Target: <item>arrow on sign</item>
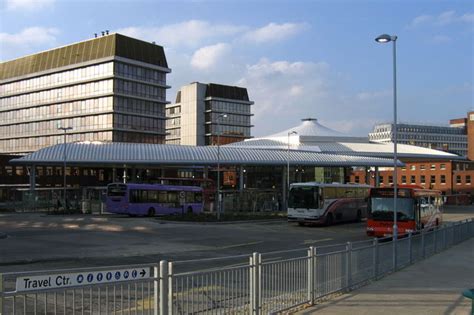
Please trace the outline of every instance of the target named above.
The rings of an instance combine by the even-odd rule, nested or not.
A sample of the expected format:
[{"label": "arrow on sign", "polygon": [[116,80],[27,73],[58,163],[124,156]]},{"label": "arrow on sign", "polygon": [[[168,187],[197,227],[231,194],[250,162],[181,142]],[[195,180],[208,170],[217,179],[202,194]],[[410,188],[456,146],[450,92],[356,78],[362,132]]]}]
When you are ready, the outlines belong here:
[{"label": "arrow on sign", "polygon": [[145,269],[141,269],[143,270],[140,272],[141,277],[143,277],[147,274],[146,273]]}]

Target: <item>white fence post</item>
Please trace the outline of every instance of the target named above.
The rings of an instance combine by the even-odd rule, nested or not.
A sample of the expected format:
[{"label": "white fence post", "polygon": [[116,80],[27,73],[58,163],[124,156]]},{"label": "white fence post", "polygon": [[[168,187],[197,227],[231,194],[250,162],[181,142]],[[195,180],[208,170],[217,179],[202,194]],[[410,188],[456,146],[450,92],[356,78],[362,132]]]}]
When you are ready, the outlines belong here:
[{"label": "white fence post", "polygon": [[159,266],[157,266],[155,265],[153,269],[154,271],[153,275],[154,281],[154,294],[153,299],[154,297],[153,303],[154,311],[154,315],[159,315],[159,301],[160,303],[159,294],[159,290],[160,286],[159,284],[160,270]]},{"label": "white fence post", "polygon": [[307,297],[309,301],[309,302],[311,306],[314,302],[315,279],[315,259],[316,261],[315,248],[311,246],[308,251],[308,260],[307,264],[308,272],[307,276],[308,278]]},{"label": "white fence post", "polygon": [[373,241],[373,278],[376,279],[378,275],[379,254],[378,238],[374,238]]},{"label": "white fence post", "polygon": [[170,262],[168,264],[168,312],[169,314],[173,314],[173,264],[174,263]]},{"label": "white fence post", "polygon": [[349,289],[351,285],[352,281],[352,270],[351,266],[352,256],[352,244],[351,242],[347,242],[346,247],[346,273],[347,279],[346,277],[347,282],[346,287],[347,285],[347,289]]},{"label": "white fence post", "polygon": [[165,259],[164,260],[160,261],[159,273],[160,271],[159,278],[159,314],[162,315],[167,315],[169,314],[168,309],[168,263]]},{"label": "white fence post", "polygon": [[250,313],[255,315],[259,315],[261,307],[260,305],[261,293],[261,254],[254,252],[252,257],[250,259]]}]

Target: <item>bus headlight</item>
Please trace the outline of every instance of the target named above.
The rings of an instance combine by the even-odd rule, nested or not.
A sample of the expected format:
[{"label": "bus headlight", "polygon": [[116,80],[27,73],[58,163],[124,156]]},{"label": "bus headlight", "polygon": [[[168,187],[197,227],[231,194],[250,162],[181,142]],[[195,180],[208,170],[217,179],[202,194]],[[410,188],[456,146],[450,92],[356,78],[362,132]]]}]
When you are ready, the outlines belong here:
[{"label": "bus headlight", "polygon": [[372,227],[367,227],[367,231],[374,231],[374,228]]},{"label": "bus headlight", "polygon": [[412,233],[415,231],[412,229],[405,229],[405,232],[408,233]]}]

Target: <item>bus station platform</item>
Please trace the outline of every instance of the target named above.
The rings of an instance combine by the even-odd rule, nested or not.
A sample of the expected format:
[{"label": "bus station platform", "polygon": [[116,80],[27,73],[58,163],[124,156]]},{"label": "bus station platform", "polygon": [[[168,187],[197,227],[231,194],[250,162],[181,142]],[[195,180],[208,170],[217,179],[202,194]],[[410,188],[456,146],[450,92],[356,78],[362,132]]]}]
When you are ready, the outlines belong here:
[{"label": "bus station platform", "polygon": [[366,286],[339,296],[335,298],[297,312],[298,315],[314,314],[319,315],[366,315],[370,314],[397,315],[409,314],[426,315],[440,314],[445,315],[471,315],[471,300],[463,296],[463,290],[474,288],[474,240],[472,238],[445,251],[444,251],[387,276]]}]

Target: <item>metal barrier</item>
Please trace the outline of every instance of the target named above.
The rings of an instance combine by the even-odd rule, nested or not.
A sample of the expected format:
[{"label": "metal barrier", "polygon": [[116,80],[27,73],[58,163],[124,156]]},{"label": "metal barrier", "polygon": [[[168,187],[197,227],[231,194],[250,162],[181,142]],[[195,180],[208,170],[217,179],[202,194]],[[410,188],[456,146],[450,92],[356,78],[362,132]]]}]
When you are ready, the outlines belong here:
[{"label": "metal barrier", "polygon": [[[175,273],[173,269],[177,263],[162,261],[158,265],[120,266],[89,269],[61,270],[26,273],[10,273],[0,274],[0,314],[191,314],[270,314],[282,312],[303,304],[313,304],[316,300],[338,292],[350,290],[435,254],[474,236],[474,221],[472,219],[449,224],[432,230],[424,230],[417,234],[402,235],[395,243],[387,238],[318,247],[310,247],[305,254],[300,254],[295,257],[262,260],[262,253],[253,253],[248,263],[242,262],[242,255],[222,258],[238,262],[229,267]],[[397,246],[397,265],[393,265],[393,245]],[[264,254],[269,256],[276,253],[299,253],[301,249]]]}]

